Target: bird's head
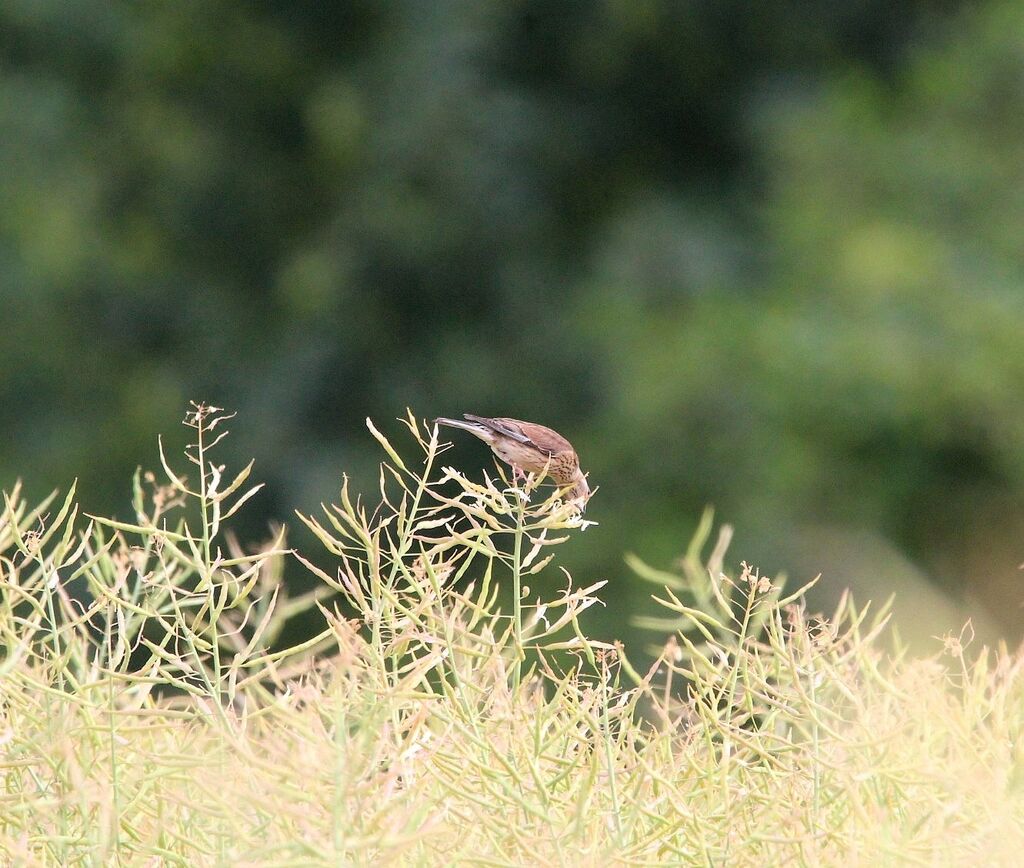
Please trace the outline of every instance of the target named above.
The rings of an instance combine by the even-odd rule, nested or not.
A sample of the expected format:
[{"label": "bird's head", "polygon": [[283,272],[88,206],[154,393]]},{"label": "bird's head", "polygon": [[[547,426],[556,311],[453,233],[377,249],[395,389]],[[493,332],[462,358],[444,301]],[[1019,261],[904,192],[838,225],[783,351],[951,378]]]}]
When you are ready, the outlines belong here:
[{"label": "bird's head", "polygon": [[581,512],[585,511],[587,503],[591,495],[591,490],[585,474],[579,469],[577,469],[573,481],[573,487],[570,492],[570,497],[574,500],[578,500]]}]

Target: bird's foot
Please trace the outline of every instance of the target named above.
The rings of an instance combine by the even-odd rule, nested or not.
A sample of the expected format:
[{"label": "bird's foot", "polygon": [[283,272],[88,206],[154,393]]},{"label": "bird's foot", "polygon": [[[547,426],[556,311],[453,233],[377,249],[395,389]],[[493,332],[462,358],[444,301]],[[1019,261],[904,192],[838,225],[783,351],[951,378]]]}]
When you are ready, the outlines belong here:
[{"label": "bird's foot", "polygon": [[[525,503],[530,501],[530,493],[527,488],[527,484],[529,480],[528,474],[519,467],[512,465],[513,475],[513,483],[519,490]],[[522,487],[519,486],[522,482]]]}]

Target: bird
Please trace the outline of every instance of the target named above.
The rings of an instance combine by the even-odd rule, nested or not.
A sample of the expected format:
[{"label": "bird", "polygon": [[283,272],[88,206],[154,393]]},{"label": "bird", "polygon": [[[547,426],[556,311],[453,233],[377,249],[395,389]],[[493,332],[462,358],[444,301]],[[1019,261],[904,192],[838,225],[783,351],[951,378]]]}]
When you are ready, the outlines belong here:
[{"label": "bird", "polygon": [[579,500],[583,510],[591,493],[586,476],[581,469],[576,451],[567,439],[552,429],[539,424],[505,417],[484,417],[465,413],[463,420],[440,417],[435,420],[435,424],[466,430],[488,444],[496,455],[512,467],[515,480],[529,473],[549,475],[559,487],[571,486],[570,497]]}]

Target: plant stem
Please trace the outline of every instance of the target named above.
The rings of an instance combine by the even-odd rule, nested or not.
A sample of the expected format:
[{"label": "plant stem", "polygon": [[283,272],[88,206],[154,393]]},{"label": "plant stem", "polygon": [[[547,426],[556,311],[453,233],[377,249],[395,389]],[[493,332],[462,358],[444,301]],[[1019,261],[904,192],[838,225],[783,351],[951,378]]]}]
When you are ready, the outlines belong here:
[{"label": "plant stem", "polygon": [[200,416],[197,427],[198,435],[197,443],[200,474],[200,500],[202,523],[202,539],[205,576],[209,598],[209,609],[214,677],[215,701],[219,707],[222,700],[221,690],[222,678],[218,628],[219,612],[217,608],[216,591],[211,561],[211,539],[207,490],[204,433],[205,420]]},{"label": "plant stem", "polygon": [[513,557],[513,613],[514,645],[515,659],[513,669],[513,694],[517,694],[520,686],[522,671],[522,664],[525,657],[522,634],[522,538],[524,533],[525,515],[525,506],[522,498],[517,491],[516,495],[518,504],[516,516],[517,520],[514,538]]}]

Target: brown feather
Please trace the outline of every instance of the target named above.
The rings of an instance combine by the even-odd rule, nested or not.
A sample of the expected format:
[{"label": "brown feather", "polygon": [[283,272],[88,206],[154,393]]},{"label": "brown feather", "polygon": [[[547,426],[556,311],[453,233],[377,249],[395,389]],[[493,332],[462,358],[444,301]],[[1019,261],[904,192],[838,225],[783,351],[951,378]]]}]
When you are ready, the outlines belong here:
[{"label": "brown feather", "polygon": [[549,455],[553,455],[566,452],[575,454],[571,443],[555,431],[545,426],[506,417],[487,418],[464,413],[466,419],[485,425],[499,433],[528,444]]},{"label": "brown feather", "polygon": [[555,431],[543,425],[505,417],[485,417],[464,413],[465,421],[443,418],[435,419],[436,424],[460,428],[473,434],[488,443],[496,455],[519,472],[547,474],[560,486],[572,486],[572,495],[580,500],[583,509],[590,494],[589,485],[579,466],[578,457],[570,442]]}]

